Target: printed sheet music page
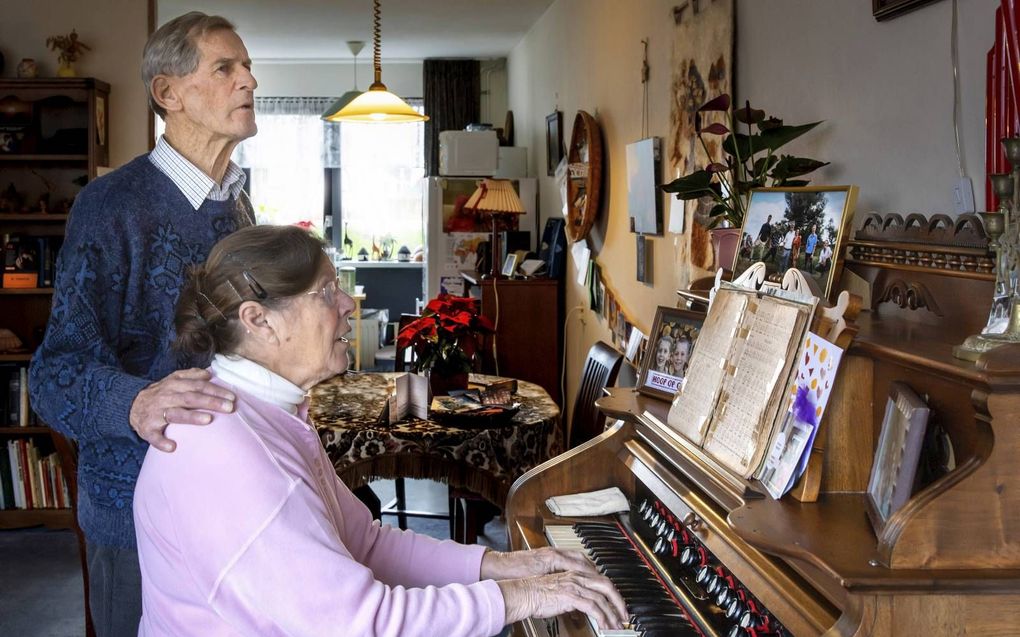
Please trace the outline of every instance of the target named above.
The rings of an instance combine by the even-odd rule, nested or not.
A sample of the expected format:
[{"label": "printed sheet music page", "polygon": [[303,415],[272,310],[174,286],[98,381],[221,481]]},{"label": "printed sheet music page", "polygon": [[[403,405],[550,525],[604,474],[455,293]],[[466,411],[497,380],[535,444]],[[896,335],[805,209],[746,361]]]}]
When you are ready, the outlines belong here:
[{"label": "printed sheet music page", "polygon": [[667,418],[668,425],[699,446],[703,444],[708,427],[713,416],[726,373],[726,366],[736,342],[736,335],[749,301],[754,295],[732,289],[722,288],[717,292],[710,311],[703,325],[690,360],[683,387],[674,400]]},{"label": "printed sheet music page", "polygon": [[716,413],[706,436],[705,449],[725,466],[746,478],[753,474],[767,451],[767,444],[786,389],[790,372],[810,314],[810,307],[768,296],[752,300],[737,339],[739,344],[731,357],[732,373],[724,379]]}]

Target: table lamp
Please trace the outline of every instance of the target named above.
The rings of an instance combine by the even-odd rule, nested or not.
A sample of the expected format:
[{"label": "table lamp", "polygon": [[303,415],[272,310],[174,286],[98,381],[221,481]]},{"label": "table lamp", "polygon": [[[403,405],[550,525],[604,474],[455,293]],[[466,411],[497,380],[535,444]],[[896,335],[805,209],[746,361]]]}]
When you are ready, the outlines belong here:
[{"label": "table lamp", "polygon": [[510,180],[485,178],[480,184],[464,207],[479,213],[491,215],[492,219],[492,237],[490,243],[490,271],[486,278],[503,278],[499,261],[501,254],[499,239],[499,222],[501,218],[509,218],[513,215],[525,214],[525,211],[519,197]]}]

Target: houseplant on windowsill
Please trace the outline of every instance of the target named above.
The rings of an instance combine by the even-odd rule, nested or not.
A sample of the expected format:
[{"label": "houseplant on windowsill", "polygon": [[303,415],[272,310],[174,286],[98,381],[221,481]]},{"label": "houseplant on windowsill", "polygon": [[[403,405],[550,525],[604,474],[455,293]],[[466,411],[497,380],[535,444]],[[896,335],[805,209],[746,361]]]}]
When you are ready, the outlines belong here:
[{"label": "houseplant on windowsill", "polygon": [[[729,94],[722,94],[701,106],[695,115],[695,128],[698,139],[709,161],[707,166],[662,186],[664,191],[675,194],[680,200],[695,200],[707,197],[712,199],[709,228],[736,228],[738,233],[744,219],[752,189],[764,187],[797,187],[809,184],[807,179],[797,179],[829,164],[817,160],[789,155],[776,155],[780,148],[816,127],[820,122],[798,125],[785,125],[781,119],[766,116],[764,110],[754,109],[747,100],[743,108],[732,110]],[[703,114],[724,113],[725,123],[717,121],[703,126]],[[734,262],[731,254],[729,259],[717,255],[718,263],[728,266]],[[720,136],[723,162],[712,161],[718,154]],[[739,130],[741,124],[745,126],[746,133]]]},{"label": "houseplant on windowsill", "polygon": [[479,343],[483,334],[494,332],[492,322],[480,313],[478,300],[441,294],[428,303],[421,317],[405,326],[398,334],[398,348],[412,347],[416,355],[414,371],[428,374],[433,394],[443,394],[452,389],[466,388],[473,361],[479,349]]}]

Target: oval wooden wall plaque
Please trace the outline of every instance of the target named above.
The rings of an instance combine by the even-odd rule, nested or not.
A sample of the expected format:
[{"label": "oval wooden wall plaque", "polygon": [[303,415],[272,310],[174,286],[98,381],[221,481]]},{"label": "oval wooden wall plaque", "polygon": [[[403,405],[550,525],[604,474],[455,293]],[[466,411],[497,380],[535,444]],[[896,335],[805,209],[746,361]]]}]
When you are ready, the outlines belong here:
[{"label": "oval wooden wall plaque", "polygon": [[578,111],[574,121],[568,154],[568,177],[567,190],[568,212],[566,227],[567,238],[573,243],[586,238],[597,216],[600,207],[603,155],[602,137],[600,128],[594,117],[583,111]]}]

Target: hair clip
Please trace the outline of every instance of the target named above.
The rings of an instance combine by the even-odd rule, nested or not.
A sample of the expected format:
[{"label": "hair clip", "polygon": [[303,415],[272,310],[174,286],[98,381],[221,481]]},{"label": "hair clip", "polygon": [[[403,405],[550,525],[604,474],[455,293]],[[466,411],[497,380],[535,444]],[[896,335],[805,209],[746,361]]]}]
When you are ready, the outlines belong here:
[{"label": "hair clip", "polygon": [[251,273],[247,270],[242,270],[242,275],[247,282],[250,288],[259,300],[264,300],[268,297],[268,293],[264,289],[257,281]]},{"label": "hair clip", "polygon": [[[199,291],[198,293],[221,317],[226,322],[227,318],[214,302],[212,302],[203,292]],[[200,314],[199,316],[204,322],[208,323]]]}]

